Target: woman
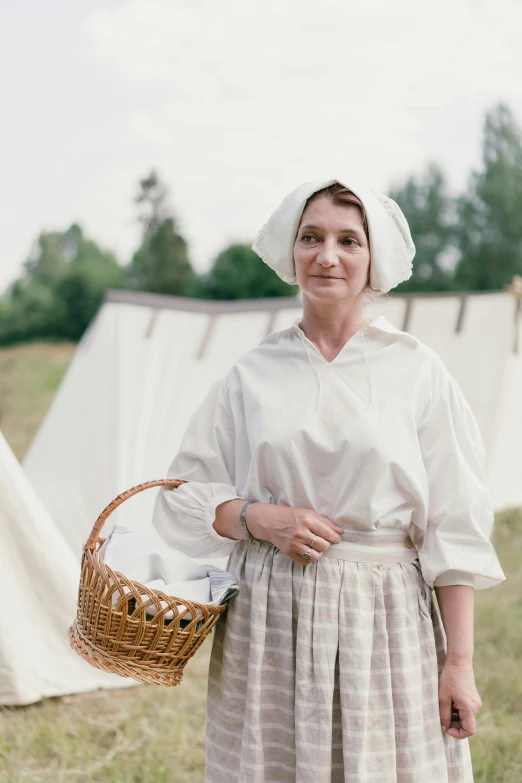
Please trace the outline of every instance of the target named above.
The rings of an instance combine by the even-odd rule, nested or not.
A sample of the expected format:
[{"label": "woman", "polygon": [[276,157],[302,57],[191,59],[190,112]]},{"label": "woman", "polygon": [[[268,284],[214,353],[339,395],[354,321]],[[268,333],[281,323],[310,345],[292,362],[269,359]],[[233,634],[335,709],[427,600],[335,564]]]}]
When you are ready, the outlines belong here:
[{"label": "woman", "polygon": [[[368,291],[383,294],[410,276],[415,250],[406,220],[396,202],[344,179],[304,183],[289,194],[261,230],[252,248],[285,280],[300,285],[304,311],[289,327],[270,334],[245,354],[214,384],[191,419],[168,475],[188,482],[175,489],[160,490],[153,522],[166,543],[192,556],[230,555],[227,567],[239,578],[240,590],[215,628],[209,673],[205,783],[472,783],[468,737],[475,733],[475,717],[481,705],[472,670],[474,590],[493,586],[506,579],[491,542],[493,511],[484,473],[485,454],[477,423],[457,383],[436,353],[410,334],[395,328],[382,315],[370,320],[363,311]],[[431,596],[436,591],[440,611]]]}]

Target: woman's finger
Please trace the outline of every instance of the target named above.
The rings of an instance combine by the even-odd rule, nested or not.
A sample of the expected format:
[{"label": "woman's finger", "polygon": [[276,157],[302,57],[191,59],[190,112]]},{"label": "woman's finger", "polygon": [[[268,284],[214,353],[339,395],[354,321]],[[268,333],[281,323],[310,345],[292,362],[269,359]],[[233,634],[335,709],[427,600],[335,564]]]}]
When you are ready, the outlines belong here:
[{"label": "woman's finger", "polygon": [[329,528],[340,534],[343,532],[343,528],[332,521],[327,517],[323,515],[317,515],[318,519],[325,525]]},{"label": "woman's finger", "polygon": [[446,733],[458,739],[463,739],[467,737],[472,736],[476,733],[476,718],[472,708],[461,708],[455,711],[450,727]]},{"label": "woman's finger", "polygon": [[328,525],[318,520],[317,521],[311,522],[308,528],[304,533],[304,541],[310,543],[314,536],[317,536],[313,546],[315,547],[318,540],[321,539],[329,545],[335,543],[339,543],[341,539],[341,535]]},{"label": "woman's finger", "polygon": [[290,554],[291,559],[293,559],[297,563],[306,566],[318,561],[321,557],[322,553],[318,551],[313,548],[309,550],[310,560],[306,560],[301,556],[304,551],[304,553],[308,552],[309,547],[297,545],[295,553]]},{"label": "woman's finger", "polygon": [[447,732],[451,724],[452,712],[452,700],[449,694],[444,694],[439,697],[439,708],[441,727],[443,733]]},{"label": "woman's finger", "polygon": [[315,534],[311,532],[308,536],[305,537],[305,541],[303,543],[304,546],[311,546],[313,551],[315,550],[321,553],[325,551],[331,546],[331,542],[324,539],[320,534]]}]

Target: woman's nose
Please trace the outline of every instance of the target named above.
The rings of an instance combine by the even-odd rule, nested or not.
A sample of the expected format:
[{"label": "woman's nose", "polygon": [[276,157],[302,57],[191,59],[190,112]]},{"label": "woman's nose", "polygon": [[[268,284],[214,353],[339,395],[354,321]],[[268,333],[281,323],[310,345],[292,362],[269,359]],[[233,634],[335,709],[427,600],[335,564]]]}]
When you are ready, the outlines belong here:
[{"label": "woman's nose", "polygon": [[337,253],[335,242],[326,240],[321,244],[318,254],[317,259],[321,263],[335,264],[338,262]]}]

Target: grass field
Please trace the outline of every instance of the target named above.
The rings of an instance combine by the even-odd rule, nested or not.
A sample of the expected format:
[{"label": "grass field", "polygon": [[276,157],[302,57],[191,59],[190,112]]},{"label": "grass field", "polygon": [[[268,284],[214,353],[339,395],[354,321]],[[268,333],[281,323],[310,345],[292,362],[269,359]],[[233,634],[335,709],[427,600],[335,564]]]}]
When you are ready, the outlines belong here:
[{"label": "grass field", "polygon": [[[181,685],[171,689],[141,686],[127,690],[104,692],[48,700],[23,708],[0,708],[0,783],[199,783],[203,780],[206,677],[210,644],[208,639],[199,652],[188,664]],[[494,590],[476,591],[475,649],[475,675],[483,706],[478,718],[478,733],[470,739],[476,783],[522,783],[522,512],[514,510],[497,515],[495,543],[508,580]],[[23,455],[48,406],[71,357],[74,345],[32,345],[0,351],[0,426],[19,457]]]},{"label": "grass field", "polygon": [[50,404],[74,352],[75,345],[70,343],[60,344],[30,344],[12,348],[0,349],[0,428],[18,459],[22,459]]}]

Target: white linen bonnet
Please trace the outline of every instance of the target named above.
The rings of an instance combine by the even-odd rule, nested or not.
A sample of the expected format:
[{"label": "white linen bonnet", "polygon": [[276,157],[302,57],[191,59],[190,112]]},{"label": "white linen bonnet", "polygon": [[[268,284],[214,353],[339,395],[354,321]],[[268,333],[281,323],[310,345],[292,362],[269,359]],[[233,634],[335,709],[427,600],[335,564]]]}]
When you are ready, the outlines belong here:
[{"label": "white linen bonnet", "polygon": [[401,209],[394,200],[372,189],[354,184],[352,178],[335,178],[307,182],[297,187],[286,196],[261,229],[251,248],[286,282],[292,284],[297,283],[293,252],[295,239],[307,199],[315,192],[336,183],[340,183],[351,190],[361,201],[366,212],[370,241],[370,285],[374,290],[385,293],[410,277],[412,273],[412,260],[415,254],[415,248],[407,221]]}]

